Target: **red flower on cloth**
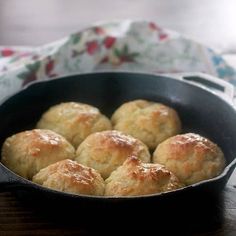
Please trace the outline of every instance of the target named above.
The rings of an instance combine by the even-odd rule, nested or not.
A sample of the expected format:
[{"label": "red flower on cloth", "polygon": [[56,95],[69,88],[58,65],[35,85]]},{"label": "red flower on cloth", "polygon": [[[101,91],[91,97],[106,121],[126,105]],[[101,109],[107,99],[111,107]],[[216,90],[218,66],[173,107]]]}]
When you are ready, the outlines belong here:
[{"label": "red flower on cloth", "polygon": [[5,57],[11,56],[16,52],[11,49],[7,48],[1,50],[1,54],[4,58]]},{"label": "red flower on cloth", "polygon": [[105,30],[101,27],[94,27],[94,32],[99,35],[101,35],[105,34]]},{"label": "red flower on cloth", "polygon": [[86,44],[86,50],[89,55],[93,55],[95,53],[99,50],[99,45],[97,41],[94,40],[89,42]]},{"label": "red flower on cloth", "polygon": [[166,33],[162,32],[159,34],[159,37],[160,41],[164,40],[168,38],[168,35]]},{"label": "red flower on cloth", "polygon": [[149,24],[149,28],[154,31],[158,31],[158,37],[160,41],[164,40],[168,38],[168,34],[164,32],[163,31],[158,25],[153,22],[150,22]]},{"label": "red flower on cloth", "polygon": [[49,75],[50,75],[54,67],[54,61],[50,59],[49,60],[46,65],[45,70],[46,74]]},{"label": "red flower on cloth", "polygon": [[149,25],[150,29],[157,31],[161,30],[159,26],[155,23],[154,22],[150,22]]},{"label": "red flower on cloth", "polygon": [[108,49],[112,47],[116,40],[116,38],[111,36],[109,36],[105,38],[103,43],[106,48]]},{"label": "red flower on cloth", "polygon": [[57,76],[55,75],[57,74],[53,73],[55,62],[51,57],[48,57],[48,60],[45,66],[45,73],[48,77],[52,77]]}]

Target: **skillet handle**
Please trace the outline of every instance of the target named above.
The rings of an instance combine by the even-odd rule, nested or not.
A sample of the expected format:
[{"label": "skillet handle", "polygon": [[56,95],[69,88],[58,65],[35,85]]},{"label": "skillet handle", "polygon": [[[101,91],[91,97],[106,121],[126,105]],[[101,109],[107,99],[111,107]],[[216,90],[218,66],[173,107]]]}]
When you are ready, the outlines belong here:
[{"label": "skillet handle", "polygon": [[228,175],[228,178],[231,176],[236,166],[236,158],[224,169],[223,174]]},{"label": "skillet handle", "polygon": [[20,177],[18,177],[14,174],[9,171],[1,162],[0,164],[0,192],[4,192],[9,191],[15,189],[24,188],[28,185],[27,182],[27,181]]},{"label": "skillet handle", "polygon": [[197,86],[206,87],[219,95],[225,99],[228,103],[232,104],[236,104],[234,86],[228,82],[226,81],[204,73],[200,73],[196,72],[197,73],[177,73],[173,76],[177,79],[183,80],[188,82],[189,83],[197,85]]}]

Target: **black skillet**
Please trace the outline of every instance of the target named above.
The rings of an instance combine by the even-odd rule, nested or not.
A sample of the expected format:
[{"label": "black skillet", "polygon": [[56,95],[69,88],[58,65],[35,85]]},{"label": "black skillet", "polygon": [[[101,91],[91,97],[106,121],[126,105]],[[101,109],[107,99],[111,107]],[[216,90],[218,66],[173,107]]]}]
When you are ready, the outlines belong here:
[{"label": "black skillet", "polygon": [[[228,180],[236,164],[236,111],[234,107],[219,96],[209,90],[193,84],[189,82],[181,81],[174,78],[158,75],[134,73],[115,73],[97,73],[73,75],[54,80],[38,82],[34,83],[0,103],[0,146],[9,135],[28,129],[33,128],[35,124],[43,112],[53,105],[61,102],[70,101],[76,101],[90,104],[96,106],[105,114],[110,116],[115,109],[124,102],[140,98],[163,103],[176,109],[180,115],[183,126],[183,132],[196,132],[209,138],[216,143],[223,149],[227,162],[227,166],[221,175],[215,178],[208,180],[174,191],[166,193],[147,196],[127,197],[101,197],[69,194],[45,188],[35,184],[15,174],[8,169],[4,165],[0,164],[0,191],[13,191],[23,199],[31,200],[39,204],[39,202],[49,205],[53,204],[70,209],[78,207],[81,212],[96,209],[118,209],[127,211],[127,209],[143,208],[151,210],[162,206],[172,207],[182,200],[187,199],[184,204],[191,199],[196,199],[196,196],[215,196],[219,194],[224,187]],[[189,76],[187,80],[197,79],[202,80],[201,76],[199,77]],[[225,90],[220,85],[214,86],[217,89]]]}]

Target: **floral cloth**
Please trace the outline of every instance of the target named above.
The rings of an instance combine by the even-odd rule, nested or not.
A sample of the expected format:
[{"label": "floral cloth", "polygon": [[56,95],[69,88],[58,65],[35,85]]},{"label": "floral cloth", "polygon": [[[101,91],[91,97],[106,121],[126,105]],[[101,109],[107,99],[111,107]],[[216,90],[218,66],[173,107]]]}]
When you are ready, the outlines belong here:
[{"label": "floral cloth", "polygon": [[127,20],[122,21],[96,25],[71,35],[63,39],[48,45],[35,48],[24,48],[4,47],[0,48],[0,99],[18,90],[23,86],[32,81],[39,80],[49,79],[70,74],[97,71],[126,71],[164,73],[189,72],[203,72],[226,80],[235,85],[236,85],[236,71],[225,62],[222,57],[212,50],[177,33],[172,31],[160,28],[156,23],[143,21],[132,21]]}]

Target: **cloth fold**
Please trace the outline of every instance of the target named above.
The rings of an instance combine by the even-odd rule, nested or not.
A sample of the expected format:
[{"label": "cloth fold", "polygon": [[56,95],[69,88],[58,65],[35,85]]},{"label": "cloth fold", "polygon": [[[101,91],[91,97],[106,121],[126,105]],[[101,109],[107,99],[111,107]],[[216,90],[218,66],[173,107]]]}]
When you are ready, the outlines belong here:
[{"label": "cloth fold", "polygon": [[97,71],[124,71],[144,72],[165,73],[188,72],[203,72],[224,79],[236,86],[236,70],[227,64],[221,55],[208,48],[173,31],[161,28],[155,22],[123,20],[123,21],[113,22],[95,25],[50,44],[35,48],[27,47],[0,47],[0,99],[18,90],[23,86],[32,81],[57,78],[64,75]]}]

